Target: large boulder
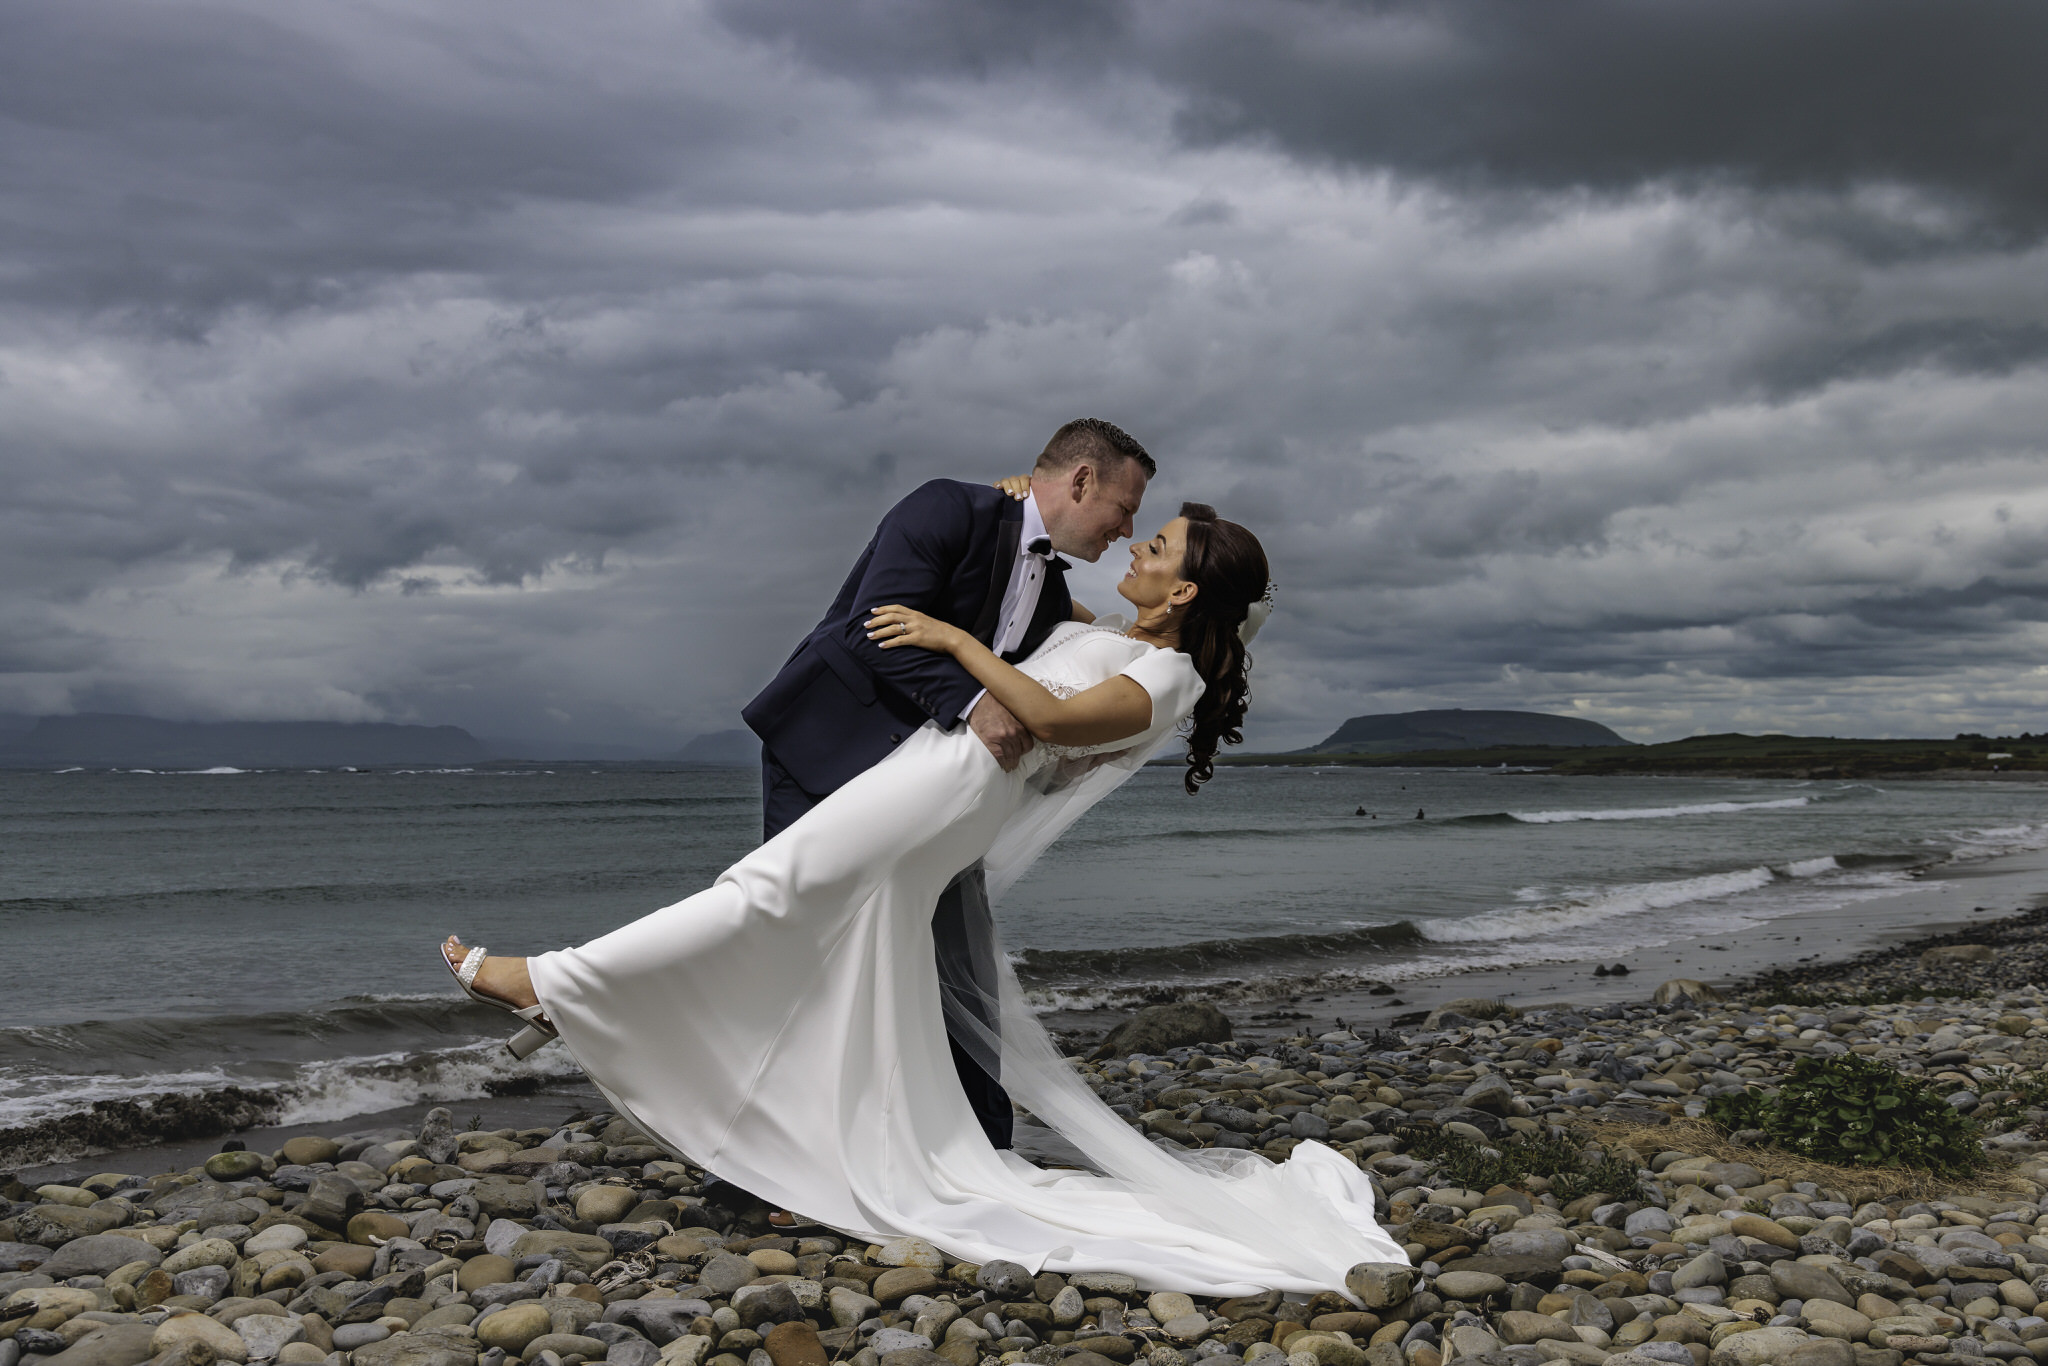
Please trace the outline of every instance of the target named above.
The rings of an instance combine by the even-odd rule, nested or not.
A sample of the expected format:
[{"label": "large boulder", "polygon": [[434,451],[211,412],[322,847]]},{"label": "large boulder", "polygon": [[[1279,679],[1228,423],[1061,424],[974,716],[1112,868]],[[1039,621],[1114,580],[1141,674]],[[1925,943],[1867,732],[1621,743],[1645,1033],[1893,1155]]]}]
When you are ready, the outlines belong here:
[{"label": "large boulder", "polygon": [[37,1269],[59,1281],[82,1275],[106,1276],[123,1266],[140,1261],[153,1267],[164,1261],[164,1254],[148,1243],[120,1234],[111,1233],[84,1236],[62,1245]]},{"label": "large boulder", "polygon": [[1682,997],[1698,1003],[1713,1002],[1721,999],[1719,992],[1701,980],[1687,978],[1667,979],[1655,989],[1652,1000],[1655,1004],[1666,1005],[1674,1003]]},{"label": "large boulder", "polygon": [[0,1274],[21,1271],[31,1271],[37,1269],[51,1254],[50,1249],[36,1244],[0,1241]]},{"label": "large boulder", "polygon": [[39,1244],[54,1249],[75,1239],[105,1233],[120,1224],[122,1216],[110,1210],[95,1208],[84,1208],[58,1203],[43,1203],[14,1216],[15,1237],[25,1242]]},{"label": "large boulder", "polygon": [[248,1360],[248,1345],[234,1330],[206,1315],[180,1309],[154,1329],[150,1346],[154,1357],[196,1344],[211,1350],[216,1359],[240,1363]]},{"label": "large boulder", "polygon": [[156,1325],[141,1322],[112,1324],[92,1330],[76,1341],[67,1349],[48,1358],[44,1366],[137,1366],[155,1356],[151,1346]]},{"label": "large boulder", "polygon": [[477,1359],[477,1339],[454,1330],[432,1330],[397,1334],[378,1342],[355,1348],[349,1355],[354,1366],[473,1366]]},{"label": "large boulder", "polygon": [[1227,1016],[1212,1004],[1201,1002],[1176,1002],[1146,1007],[1111,1031],[1090,1057],[1098,1059],[1141,1053],[1156,1056],[1178,1047],[1231,1041],[1234,1030]]}]

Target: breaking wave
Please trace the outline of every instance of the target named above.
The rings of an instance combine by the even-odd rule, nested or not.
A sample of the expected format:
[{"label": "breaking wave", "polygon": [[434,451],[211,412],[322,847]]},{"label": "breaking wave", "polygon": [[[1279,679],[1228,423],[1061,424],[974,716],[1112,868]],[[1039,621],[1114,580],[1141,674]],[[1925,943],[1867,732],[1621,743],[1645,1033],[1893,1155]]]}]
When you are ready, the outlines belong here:
[{"label": "breaking wave", "polygon": [[462,1000],[362,997],[304,1014],[146,1018],[0,1030],[0,1168],[69,1159],[112,1149],[225,1134],[254,1125],[326,1122],[417,1103],[485,1098],[581,1078],[580,1070],[564,1050],[548,1050],[516,1064],[504,1054],[502,1016]]},{"label": "breaking wave", "polygon": [[1315,965],[1336,957],[1411,947],[1425,943],[1425,933],[1410,921],[1329,932],[1218,939],[1185,944],[1127,948],[1063,950],[1026,949],[1011,955],[1021,981],[1028,986],[1048,981],[1126,980],[1155,977],[1163,973],[1186,975],[1258,973],[1294,964]]},{"label": "breaking wave", "polygon": [[1811,804],[1815,798],[1802,796],[1789,798],[1749,802],[1722,801],[1658,807],[1522,812],[1504,812],[1511,820],[1528,824],[1546,824],[1597,821],[1664,819],[1694,816],[1729,814],[1750,811],[1803,808]]}]

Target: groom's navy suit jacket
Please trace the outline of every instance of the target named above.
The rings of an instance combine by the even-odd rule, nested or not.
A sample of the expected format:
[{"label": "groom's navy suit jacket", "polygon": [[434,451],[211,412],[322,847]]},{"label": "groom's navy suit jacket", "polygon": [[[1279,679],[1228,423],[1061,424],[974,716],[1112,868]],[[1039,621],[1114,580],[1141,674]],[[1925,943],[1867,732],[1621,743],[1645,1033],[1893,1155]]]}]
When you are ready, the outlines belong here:
[{"label": "groom's navy suit jacket", "polygon": [[[886,514],[824,617],[797,647],[777,675],[741,713],[789,777],[814,797],[824,797],[886,756],[929,718],[950,729],[982,688],[952,657],[918,648],[881,649],[867,638],[864,623],[872,608],[898,603],[965,629],[988,645],[994,640],[1004,594],[1016,565],[1023,520],[1022,504],[993,487],[936,479],[914,490]],[[1049,564],[1035,612],[1019,647],[1006,657],[1014,661],[1030,653],[1073,608],[1059,561]]]}]

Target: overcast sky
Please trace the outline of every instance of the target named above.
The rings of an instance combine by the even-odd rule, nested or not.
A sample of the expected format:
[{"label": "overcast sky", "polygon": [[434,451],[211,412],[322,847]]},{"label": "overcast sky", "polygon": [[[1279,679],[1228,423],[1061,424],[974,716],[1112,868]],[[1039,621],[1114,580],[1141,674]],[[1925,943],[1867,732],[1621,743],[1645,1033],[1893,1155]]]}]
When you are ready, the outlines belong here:
[{"label": "overcast sky", "polygon": [[[1143,523],[1198,497],[1260,532],[1277,568],[1280,610],[1258,647],[1251,741],[1266,748],[1314,742],[1349,714],[1445,706],[1572,710],[1644,740],[1731,729],[1886,735],[2048,730],[2048,100],[2037,70],[2048,14],[2039,4],[1635,0],[1418,4],[1216,0],[916,0],[97,2],[0,9],[0,711],[122,710],[198,719],[383,719],[665,747],[725,727],[830,599],[882,510],[924,478],[1020,473],[1061,420],[1095,414],[1127,426],[1161,463]],[[1074,581],[1099,609],[1125,559],[1120,548]]]}]

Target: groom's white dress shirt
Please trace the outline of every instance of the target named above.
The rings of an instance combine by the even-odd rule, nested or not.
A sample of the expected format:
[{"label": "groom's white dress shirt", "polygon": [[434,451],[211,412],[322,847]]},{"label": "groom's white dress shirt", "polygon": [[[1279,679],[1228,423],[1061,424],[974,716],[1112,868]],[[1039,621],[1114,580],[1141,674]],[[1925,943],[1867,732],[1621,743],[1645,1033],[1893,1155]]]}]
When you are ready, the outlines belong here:
[{"label": "groom's white dress shirt", "polygon": [[[998,625],[990,648],[1000,657],[1019,646],[1036,610],[1043,586],[1051,553],[1048,534],[1034,492],[1023,500],[1023,523],[1018,544],[1017,557],[1002,600]],[[971,699],[960,715],[966,717],[986,694],[985,688]],[[1047,547],[1042,551],[1034,550],[1033,545],[1042,543]]]}]

